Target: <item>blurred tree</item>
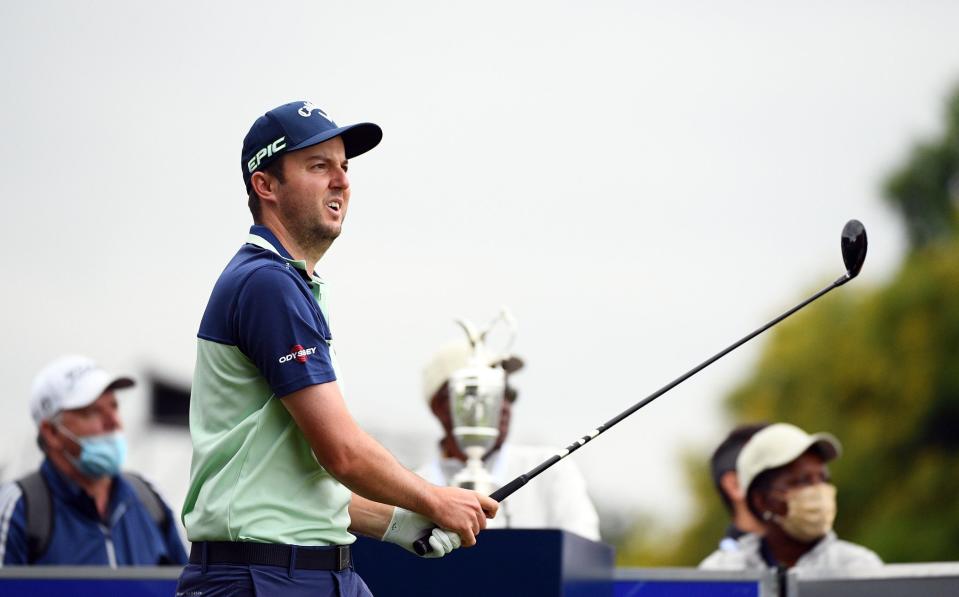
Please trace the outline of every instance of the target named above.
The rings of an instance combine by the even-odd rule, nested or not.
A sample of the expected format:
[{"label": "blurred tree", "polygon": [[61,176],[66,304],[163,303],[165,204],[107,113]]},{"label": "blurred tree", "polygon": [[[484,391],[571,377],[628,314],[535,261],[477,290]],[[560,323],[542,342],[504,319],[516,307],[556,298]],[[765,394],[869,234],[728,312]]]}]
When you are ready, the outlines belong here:
[{"label": "blurred tree", "polygon": [[889,561],[959,560],[959,512],[954,503],[959,490],[959,368],[959,239],[912,253],[891,285],[865,296],[839,292],[817,307],[789,322],[773,337],[754,374],[730,399],[730,408],[745,420],[760,419],[792,422],[810,431],[830,430],[847,446],[844,455],[831,466],[840,492],[837,531],[841,536],[873,548]]},{"label": "blurred tree", "polygon": [[946,130],[940,138],[915,145],[906,163],[889,177],[885,184],[885,198],[903,215],[911,245],[916,248],[955,234],[959,225],[957,214],[959,210],[959,87],[946,104]]},{"label": "blurred tree", "polygon": [[[959,90],[949,102],[946,133],[939,143],[918,145],[904,167],[888,180],[887,194],[903,215],[913,247],[896,276],[884,287],[864,292],[860,286],[832,294],[774,329],[751,376],[726,401],[734,421],[786,421],[810,431],[832,431],[844,443],[845,454],[830,466],[838,487],[839,511],[836,526],[839,536],[874,549],[888,562],[959,560],[959,510],[954,503],[959,492],[959,332],[959,199]],[[728,518],[709,480],[704,457],[687,465],[698,516],[676,541],[654,543],[642,539],[642,527],[620,545],[619,565],[695,565],[714,549]]]}]

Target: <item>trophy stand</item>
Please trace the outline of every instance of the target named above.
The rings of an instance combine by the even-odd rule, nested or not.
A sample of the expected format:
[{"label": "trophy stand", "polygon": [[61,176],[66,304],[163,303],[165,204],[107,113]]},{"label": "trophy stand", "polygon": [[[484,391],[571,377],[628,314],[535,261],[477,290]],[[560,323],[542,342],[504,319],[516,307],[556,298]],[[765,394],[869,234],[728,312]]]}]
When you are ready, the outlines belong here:
[{"label": "trophy stand", "polygon": [[467,461],[465,467],[456,474],[452,480],[452,484],[459,487],[476,491],[485,495],[489,495],[498,488],[490,473],[486,469],[481,457],[485,454],[485,449],[477,446],[466,447]]}]

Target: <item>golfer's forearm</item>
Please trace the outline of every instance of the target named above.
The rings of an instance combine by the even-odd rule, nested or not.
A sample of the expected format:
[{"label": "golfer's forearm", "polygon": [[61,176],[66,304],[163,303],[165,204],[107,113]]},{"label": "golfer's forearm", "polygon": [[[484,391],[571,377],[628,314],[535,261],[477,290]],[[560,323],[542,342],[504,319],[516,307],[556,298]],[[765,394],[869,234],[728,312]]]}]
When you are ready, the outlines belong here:
[{"label": "golfer's forearm", "polygon": [[334,469],[330,471],[339,481],[363,498],[384,504],[394,505],[429,516],[432,506],[431,485],[398,463],[388,451],[371,437],[362,432],[359,437],[355,437],[352,448],[346,457],[338,460]]},{"label": "golfer's forearm", "polygon": [[359,495],[353,493],[349,507],[349,512],[351,519],[349,531],[377,539],[382,538],[393,515],[394,507],[369,500]]}]

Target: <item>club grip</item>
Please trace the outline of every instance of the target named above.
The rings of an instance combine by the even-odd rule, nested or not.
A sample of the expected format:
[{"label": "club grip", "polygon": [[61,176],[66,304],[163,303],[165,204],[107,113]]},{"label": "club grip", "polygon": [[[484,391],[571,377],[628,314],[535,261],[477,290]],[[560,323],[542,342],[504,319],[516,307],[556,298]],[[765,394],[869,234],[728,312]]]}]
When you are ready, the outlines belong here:
[{"label": "club grip", "polygon": [[428,540],[432,533],[431,529],[427,534],[416,540],[413,544],[413,548],[417,555],[422,556],[429,554],[432,550]]},{"label": "club grip", "polygon": [[523,474],[491,493],[489,497],[498,502],[502,501],[528,482],[529,478],[527,474]]},{"label": "club grip", "polygon": [[[490,498],[498,502],[500,502],[528,482],[530,478],[528,474],[523,474],[513,480],[504,486],[490,494]],[[429,539],[432,533],[432,528],[431,530],[413,543],[413,548],[416,554],[420,556],[425,556],[433,550],[429,544]]]}]

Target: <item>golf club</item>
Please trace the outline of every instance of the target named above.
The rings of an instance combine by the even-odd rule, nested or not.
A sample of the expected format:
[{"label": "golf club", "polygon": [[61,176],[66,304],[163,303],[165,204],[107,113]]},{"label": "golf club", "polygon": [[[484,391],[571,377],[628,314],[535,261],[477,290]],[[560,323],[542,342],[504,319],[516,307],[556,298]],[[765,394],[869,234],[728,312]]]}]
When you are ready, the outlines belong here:
[{"label": "golf club", "polygon": [[[832,290],[850,281],[858,275],[865,260],[867,248],[867,237],[864,225],[859,221],[854,219],[848,221],[842,230],[841,249],[846,272],[829,285],[805,300],[701,363],[695,367],[577,440],[550,458],[528,472],[521,475],[492,493],[490,497],[499,502],[506,498],[537,476],[602,433],[722,357]],[[414,543],[414,549],[418,555],[425,555],[431,551],[428,541],[429,532]]]}]

